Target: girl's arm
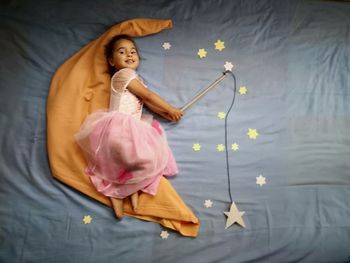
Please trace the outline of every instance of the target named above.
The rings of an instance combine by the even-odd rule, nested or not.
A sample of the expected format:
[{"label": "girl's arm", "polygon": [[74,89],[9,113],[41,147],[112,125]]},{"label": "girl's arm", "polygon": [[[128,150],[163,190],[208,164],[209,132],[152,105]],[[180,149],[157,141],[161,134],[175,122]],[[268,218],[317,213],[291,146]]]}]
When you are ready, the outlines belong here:
[{"label": "girl's arm", "polygon": [[152,112],[156,113],[162,117],[170,121],[172,121],[172,118],[167,114],[160,110],[158,107],[154,106],[153,105],[148,103],[147,105],[145,102],[145,104],[149,110],[153,111]]},{"label": "girl's arm", "polygon": [[134,79],[129,83],[128,88],[128,90],[135,95],[140,98],[141,98],[148,108],[158,114],[167,119],[171,121],[179,121],[181,118],[183,114],[181,110],[174,107],[169,104],[160,97],[155,93],[144,87],[144,86],[141,82],[136,79]]}]

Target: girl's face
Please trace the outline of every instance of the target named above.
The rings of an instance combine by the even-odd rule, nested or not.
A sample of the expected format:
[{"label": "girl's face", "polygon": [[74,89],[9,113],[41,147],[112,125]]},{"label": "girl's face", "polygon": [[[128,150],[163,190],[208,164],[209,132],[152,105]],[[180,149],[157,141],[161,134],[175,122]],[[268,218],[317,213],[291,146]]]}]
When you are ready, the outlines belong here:
[{"label": "girl's face", "polygon": [[129,40],[125,39],[119,39],[114,45],[114,50],[112,58],[108,59],[109,64],[117,70],[119,70],[125,68],[130,68],[136,70],[139,65],[139,56],[137,52],[137,50],[133,42]]}]

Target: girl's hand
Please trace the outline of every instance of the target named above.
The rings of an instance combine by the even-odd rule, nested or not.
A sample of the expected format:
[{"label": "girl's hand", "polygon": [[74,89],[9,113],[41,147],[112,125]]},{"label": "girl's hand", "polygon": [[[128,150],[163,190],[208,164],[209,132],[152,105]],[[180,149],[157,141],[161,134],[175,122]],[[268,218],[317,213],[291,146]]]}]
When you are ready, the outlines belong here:
[{"label": "girl's hand", "polygon": [[168,113],[169,118],[171,121],[178,122],[181,118],[183,116],[183,112],[180,109],[172,107],[170,111]]}]

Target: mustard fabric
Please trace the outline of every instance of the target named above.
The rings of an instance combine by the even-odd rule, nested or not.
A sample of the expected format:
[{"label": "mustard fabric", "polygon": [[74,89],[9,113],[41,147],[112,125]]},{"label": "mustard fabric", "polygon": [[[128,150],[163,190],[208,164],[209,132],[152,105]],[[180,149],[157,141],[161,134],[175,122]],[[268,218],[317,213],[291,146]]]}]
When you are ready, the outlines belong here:
[{"label": "mustard fabric", "polygon": [[[47,135],[49,160],[52,174],[56,179],[106,205],[111,206],[110,200],[96,191],[84,171],[86,164],[84,157],[73,136],[78,130],[87,115],[99,109],[104,109],[108,108],[110,92],[110,75],[104,53],[104,47],[111,37],[120,34],[125,34],[135,37],[139,37],[157,33],[161,31],[172,27],[172,20],[162,20],[138,18],[125,21],[115,25],[98,38],[84,47],[59,67],[52,80],[47,102]],[[199,225],[198,219],[184,203],[166,178],[162,178],[157,195],[153,197],[146,194],[141,194],[139,200],[139,208],[136,212],[132,210],[128,199],[124,205],[125,214],[144,220],[155,222],[180,233],[185,236],[194,237],[198,235]]]}]

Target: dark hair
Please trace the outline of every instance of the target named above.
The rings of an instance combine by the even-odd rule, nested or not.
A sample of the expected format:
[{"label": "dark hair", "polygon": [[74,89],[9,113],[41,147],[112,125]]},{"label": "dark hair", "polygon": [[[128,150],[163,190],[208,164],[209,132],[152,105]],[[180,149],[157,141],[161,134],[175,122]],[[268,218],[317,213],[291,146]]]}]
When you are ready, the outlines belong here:
[{"label": "dark hair", "polygon": [[110,65],[108,60],[113,57],[114,47],[115,43],[120,40],[128,40],[132,42],[137,50],[137,46],[135,42],[130,36],[123,34],[121,35],[117,35],[111,38],[107,44],[105,46],[105,55],[109,70],[109,72],[112,76],[115,72],[115,68]]}]

